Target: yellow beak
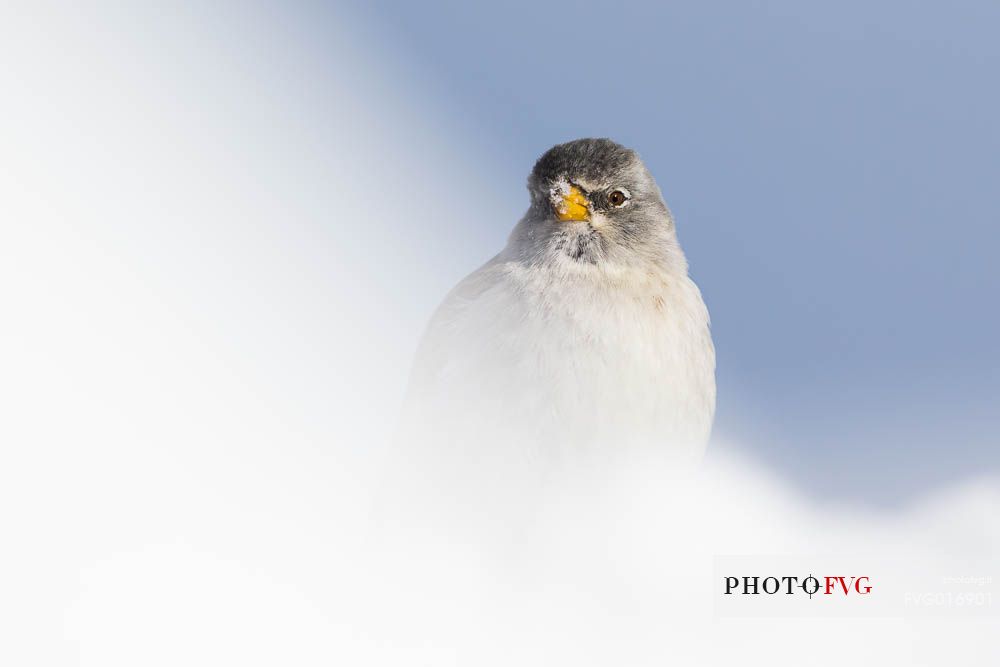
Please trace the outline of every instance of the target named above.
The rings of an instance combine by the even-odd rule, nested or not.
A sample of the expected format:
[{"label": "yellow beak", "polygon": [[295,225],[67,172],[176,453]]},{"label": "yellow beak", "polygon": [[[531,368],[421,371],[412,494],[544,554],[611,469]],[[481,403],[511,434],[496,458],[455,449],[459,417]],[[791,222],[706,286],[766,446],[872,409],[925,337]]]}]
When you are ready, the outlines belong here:
[{"label": "yellow beak", "polygon": [[587,199],[579,188],[575,186],[570,186],[568,191],[560,195],[560,199],[556,204],[556,213],[559,220],[564,221],[585,221],[589,219],[590,215],[589,207]]}]

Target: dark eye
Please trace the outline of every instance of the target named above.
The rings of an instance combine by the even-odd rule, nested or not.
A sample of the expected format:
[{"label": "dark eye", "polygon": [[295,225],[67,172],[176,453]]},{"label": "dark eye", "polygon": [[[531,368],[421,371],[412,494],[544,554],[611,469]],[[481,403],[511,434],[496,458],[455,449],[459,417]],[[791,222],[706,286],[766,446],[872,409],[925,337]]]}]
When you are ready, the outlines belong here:
[{"label": "dark eye", "polygon": [[615,207],[619,207],[623,205],[628,199],[627,195],[621,190],[616,190],[611,192],[608,196],[608,200],[611,205]]}]

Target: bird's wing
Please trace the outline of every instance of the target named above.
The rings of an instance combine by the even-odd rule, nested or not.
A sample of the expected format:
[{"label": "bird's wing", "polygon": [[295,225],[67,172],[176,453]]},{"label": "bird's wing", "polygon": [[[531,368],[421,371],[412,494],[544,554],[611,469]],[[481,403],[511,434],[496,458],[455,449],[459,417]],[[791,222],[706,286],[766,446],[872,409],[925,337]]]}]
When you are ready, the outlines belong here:
[{"label": "bird's wing", "polygon": [[503,298],[507,291],[501,262],[498,255],[458,283],[449,293],[433,315],[419,344],[409,382],[408,402],[437,388],[450,372],[454,372],[456,363],[469,363],[487,352],[489,332],[480,330],[488,325],[488,312],[493,308],[501,309],[510,306],[509,299]]},{"label": "bird's wing", "polygon": [[[498,443],[520,422],[510,417],[524,413],[511,405],[523,399],[524,392],[516,391],[510,369],[517,367],[527,333],[520,324],[526,319],[525,305],[508,272],[509,266],[498,256],[464,279],[450,292],[431,319],[417,350],[397,434],[397,442],[401,447],[399,460],[434,475],[450,469],[460,461],[483,473],[504,463],[489,456],[506,456],[504,447],[483,446],[485,442]],[[469,479],[480,479],[480,474],[469,473]]]}]

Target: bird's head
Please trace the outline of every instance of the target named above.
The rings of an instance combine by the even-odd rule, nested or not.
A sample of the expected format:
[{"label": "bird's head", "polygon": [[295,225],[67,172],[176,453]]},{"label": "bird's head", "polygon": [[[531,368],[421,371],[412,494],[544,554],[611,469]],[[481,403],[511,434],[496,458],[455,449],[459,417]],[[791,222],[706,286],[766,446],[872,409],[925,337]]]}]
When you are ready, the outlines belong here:
[{"label": "bird's head", "polygon": [[651,263],[663,269],[687,269],[677,241],[672,217],[653,178],[635,152],[608,139],[581,139],[554,146],[538,159],[528,180],[531,207],[511,236],[511,248],[533,263],[571,262],[605,268],[640,268]]}]

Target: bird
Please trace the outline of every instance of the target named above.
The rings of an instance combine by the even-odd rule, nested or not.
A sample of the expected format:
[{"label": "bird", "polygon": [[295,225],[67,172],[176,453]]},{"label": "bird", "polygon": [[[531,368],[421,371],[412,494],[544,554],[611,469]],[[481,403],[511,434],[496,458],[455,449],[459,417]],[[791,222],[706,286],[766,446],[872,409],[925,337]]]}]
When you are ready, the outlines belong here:
[{"label": "bird", "polygon": [[531,205],[510,234],[504,249],[456,285],[433,314],[418,347],[406,395],[403,422],[411,440],[421,441],[420,453],[434,452],[433,460],[464,471],[474,468],[483,474],[466,477],[472,489],[504,466],[560,466],[583,460],[605,460],[630,452],[653,451],[684,462],[700,459],[710,435],[716,402],[715,357],[708,311],[698,287],[691,278],[672,215],[653,176],[635,151],[605,138],[584,138],[553,146],[537,160],[527,181]]}]

